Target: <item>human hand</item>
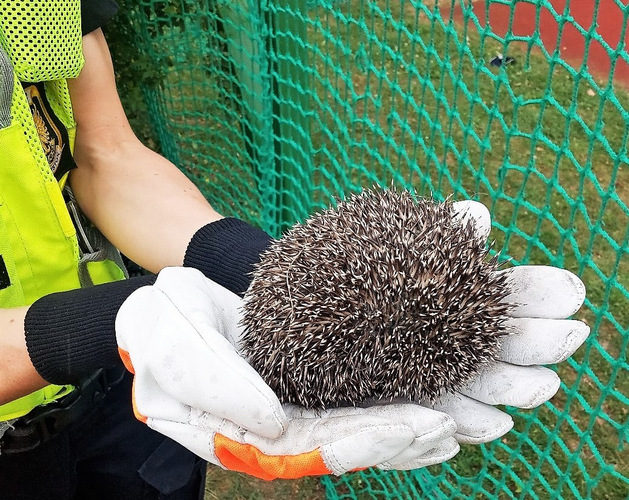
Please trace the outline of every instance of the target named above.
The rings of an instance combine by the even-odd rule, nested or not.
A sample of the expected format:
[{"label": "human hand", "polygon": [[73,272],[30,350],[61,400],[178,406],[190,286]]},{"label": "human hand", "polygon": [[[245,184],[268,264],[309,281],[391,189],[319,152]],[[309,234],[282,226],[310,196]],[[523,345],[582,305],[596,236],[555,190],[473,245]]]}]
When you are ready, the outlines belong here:
[{"label": "human hand", "polygon": [[[485,443],[500,437],[512,428],[513,422],[510,416],[494,407],[496,405],[507,405],[525,409],[534,408],[549,400],[558,390],[560,383],[558,375],[553,371],[539,365],[559,363],[570,357],[586,339],[590,330],[584,322],[567,319],[581,307],[585,297],[585,288],[580,279],[568,271],[548,266],[520,266],[498,271],[508,274],[512,292],[505,300],[514,305],[509,320],[515,332],[502,339],[498,360],[482,368],[478,374],[457,392],[445,395],[437,403],[429,406],[452,416],[457,425],[456,439],[461,443]],[[490,211],[480,203],[471,200],[454,203],[454,208],[461,218],[471,218],[479,238],[486,239],[491,229]]]},{"label": "human hand", "polygon": [[381,405],[370,408],[338,408],[319,413],[290,405],[283,406],[255,371],[238,353],[240,298],[193,269],[167,268],[160,273],[154,285],[138,289],[123,303],[116,320],[117,341],[127,368],[134,373],[133,403],[136,417],[157,431],[175,440],[208,461],[227,469],[244,472],[264,479],[289,478],[333,473],[338,474],[375,465],[383,469],[412,469],[441,462],[455,455],[459,448],[454,438],[455,426],[453,420],[445,414],[414,404]]}]

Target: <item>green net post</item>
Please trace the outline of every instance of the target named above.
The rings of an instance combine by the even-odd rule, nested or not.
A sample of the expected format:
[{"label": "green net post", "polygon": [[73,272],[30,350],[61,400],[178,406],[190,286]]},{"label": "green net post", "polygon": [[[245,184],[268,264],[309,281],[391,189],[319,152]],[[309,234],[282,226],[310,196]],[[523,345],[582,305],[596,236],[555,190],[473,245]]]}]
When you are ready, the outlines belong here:
[{"label": "green net post", "polygon": [[310,131],[308,112],[309,107],[308,91],[309,87],[308,62],[309,61],[306,24],[301,16],[302,1],[294,0],[281,0],[273,3],[269,10],[271,33],[274,94],[274,119],[276,166],[276,187],[279,198],[279,207],[277,223],[280,232],[309,215],[312,196],[312,161]]},{"label": "green net post", "polygon": [[262,218],[268,231],[277,235],[296,221],[308,215],[311,196],[311,162],[308,117],[308,98],[306,92],[308,86],[306,36],[305,22],[298,16],[298,2],[294,0],[279,2],[268,10],[266,4],[243,0],[219,5],[228,48],[242,96],[242,105],[245,111],[251,151],[258,179],[258,189],[264,203]]},{"label": "green net post", "polygon": [[277,234],[278,207],[282,206],[277,198],[275,164],[273,149],[273,130],[269,125],[273,119],[273,108],[267,48],[267,28],[257,0],[240,0],[231,2],[221,2],[219,8],[229,54],[234,72],[233,76],[240,90],[242,105],[245,115],[243,122],[247,124],[247,129],[244,134],[258,181],[257,186],[262,203],[261,218],[265,229],[273,234]]}]

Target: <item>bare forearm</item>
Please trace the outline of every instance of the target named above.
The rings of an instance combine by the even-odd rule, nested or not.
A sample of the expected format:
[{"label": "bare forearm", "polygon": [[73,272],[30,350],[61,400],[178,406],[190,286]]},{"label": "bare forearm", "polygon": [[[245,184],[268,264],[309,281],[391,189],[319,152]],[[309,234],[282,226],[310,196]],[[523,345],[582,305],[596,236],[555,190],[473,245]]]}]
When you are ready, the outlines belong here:
[{"label": "bare forearm", "polygon": [[143,146],[136,140],[118,146],[115,151],[108,151],[106,157],[98,155],[77,156],[78,169],[72,173],[71,184],[81,208],[108,238],[126,255],[147,269],[156,272],[167,266],[182,264],[186,247],[195,232],[204,225],[221,218],[212,208],[195,186],[167,160]]},{"label": "bare forearm", "polygon": [[0,405],[6,403],[44,387],[47,383],[38,373],[32,363],[27,351],[24,330],[24,320],[28,307],[19,307],[21,308],[0,309],[0,359]]},{"label": "bare forearm", "polygon": [[103,233],[125,254],[147,269],[157,271],[168,265],[181,265],[187,244],[197,229],[220,218],[194,185],[169,161],[144,147],[132,132],[116,91],[113,68],[106,42],[100,30],[96,30],[83,38],[85,65],[79,77],[69,82],[77,129],[74,157],[79,168],[71,173],[70,182],[81,208]]},{"label": "bare forearm", "polygon": [[[74,156],[79,168],[71,172],[70,183],[84,212],[118,248],[145,268],[156,272],[167,266],[181,265],[188,249],[187,265],[201,270],[204,274],[235,293],[244,293],[250,280],[251,267],[271,239],[265,233],[235,219],[218,220],[222,218],[209,204],[195,186],[169,161],[145,148],[131,131],[115,89],[111,61],[102,33],[96,30],[83,38],[86,64],[79,78],[69,82],[77,128]],[[119,362],[115,337],[115,318],[120,305],[136,289],[149,283],[143,277],[45,296],[28,308],[0,309],[0,404],[28,394],[52,382],[58,384],[74,383],[98,368],[112,366]]]}]

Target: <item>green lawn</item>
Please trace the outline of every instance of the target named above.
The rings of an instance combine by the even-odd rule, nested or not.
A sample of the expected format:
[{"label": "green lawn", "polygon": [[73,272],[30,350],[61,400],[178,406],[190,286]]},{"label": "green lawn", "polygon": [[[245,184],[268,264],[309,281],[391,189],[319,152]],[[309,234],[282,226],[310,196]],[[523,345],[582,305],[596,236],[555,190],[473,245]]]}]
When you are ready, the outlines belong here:
[{"label": "green lawn", "polygon": [[[578,273],[587,285],[587,302],[576,317],[589,323],[593,332],[588,344],[557,369],[565,385],[549,404],[534,411],[513,411],[517,427],[499,442],[487,447],[466,446],[450,464],[407,475],[358,474],[324,482],[346,498],[374,498],[385,494],[413,497],[422,487],[428,497],[452,496],[454,490],[467,497],[532,498],[624,498],[629,495],[629,458],[621,446],[628,436],[626,400],[629,390],[625,353],[629,337],[629,210],[629,167],[627,160],[629,93],[598,80],[588,81],[563,64],[552,64],[537,48],[527,54],[525,44],[511,43],[506,51],[502,42],[471,27],[442,25],[428,8],[381,0],[377,2],[337,2],[333,7],[304,11],[308,48],[296,51],[308,59],[295,61],[279,54],[278,67],[291,72],[291,80],[277,74],[284,97],[296,96],[304,108],[289,107],[281,98],[265,111],[285,112],[293,122],[278,124],[285,140],[271,152],[271,163],[280,156],[282,169],[298,174],[280,183],[264,166],[260,145],[273,132],[272,121],[249,134],[242,124],[250,122],[252,109],[264,113],[261,96],[249,95],[255,88],[239,88],[237,78],[217,75],[222,53],[204,37],[211,22],[191,15],[180,26],[162,28],[155,44],[167,66],[163,97],[166,107],[154,109],[163,148],[192,177],[222,212],[242,215],[273,232],[266,207],[288,199],[296,218],[328,204],[331,197],[377,183],[402,185],[435,197],[477,198],[492,208],[494,249],[513,262],[557,265]],[[325,491],[317,480],[265,483],[211,469],[207,498],[321,498]],[[487,64],[499,51],[515,58],[515,63],[501,69]],[[291,41],[282,25],[277,34],[281,51]],[[263,88],[264,73],[251,80]],[[306,88],[291,86],[301,78]]]},{"label": "green lawn", "polygon": [[242,474],[225,471],[217,467],[209,466],[208,473],[205,500],[271,500],[276,499],[281,500],[285,499],[298,500],[316,500],[324,498],[324,489],[318,478],[307,478],[300,480],[278,480],[270,482],[256,479]]}]

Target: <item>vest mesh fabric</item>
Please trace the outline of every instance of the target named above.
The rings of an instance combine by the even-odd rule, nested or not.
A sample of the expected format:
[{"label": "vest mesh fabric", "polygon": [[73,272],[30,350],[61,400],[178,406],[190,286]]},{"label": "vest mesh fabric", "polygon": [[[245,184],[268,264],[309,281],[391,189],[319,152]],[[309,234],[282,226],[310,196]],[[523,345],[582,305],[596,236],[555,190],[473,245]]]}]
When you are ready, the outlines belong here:
[{"label": "vest mesh fabric", "polygon": [[30,82],[54,80],[76,77],[83,65],[80,11],[80,0],[0,0],[0,44],[6,50],[20,80]]},{"label": "vest mesh fabric", "polygon": [[11,110],[13,121],[19,123],[24,133],[29,149],[40,169],[42,177],[46,182],[54,180],[54,175],[45,156],[41,143],[30,109],[26,103],[26,99],[21,84],[16,77],[14,84],[14,95],[18,97],[13,99]]},{"label": "vest mesh fabric", "polygon": [[74,119],[67,81],[63,79],[61,80],[47,81],[45,85],[46,91],[46,95],[53,111],[65,126],[70,134],[75,125]]}]

